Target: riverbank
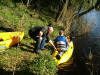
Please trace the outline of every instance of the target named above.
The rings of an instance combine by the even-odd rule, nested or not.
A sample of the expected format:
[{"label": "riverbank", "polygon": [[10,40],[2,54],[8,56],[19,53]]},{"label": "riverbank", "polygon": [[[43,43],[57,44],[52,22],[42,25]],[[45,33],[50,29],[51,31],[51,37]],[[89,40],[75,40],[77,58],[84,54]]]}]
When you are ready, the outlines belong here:
[{"label": "riverbank", "polygon": [[[44,59],[41,63],[43,63],[46,59],[46,61],[50,63],[49,64],[50,66],[51,64],[51,68],[46,69],[48,70],[47,72],[45,68],[43,68],[46,74],[47,73],[50,74],[54,72],[55,74],[57,70],[53,70],[57,68],[54,61],[53,60],[53,56],[51,56],[51,53],[53,49],[52,49],[50,45],[47,44],[46,47],[47,49],[43,51],[41,51],[39,55],[34,52],[34,47],[35,41],[31,38],[29,37],[28,32],[31,27],[38,26],[43,26],[48,25],[51,18],[48,14],[48,16],[41,15],[43,14],[38,13],[38,11],[34,10],[32,10],[26,7],[26,5],[20,2],[16,3],[12,2],[14,1],[8,0],[4,1],[2,0],[0,3],[0,32],[4,32],[8,30],[8,31],[12,30],[15,31],[24,31],[25,33],[23,40],[17,45],[13,46],[13,47],[6,50],[0,52],[0,74],[5,75],[6,73],[10,75],[13,74],[15,74],[16,75],[21,73],[21,75],[25,73],[26,73],[27,75],[26,70],[29,64],[30,63],[34,60],[41,55],[49,56],[52,60],[48,59],[48,57],[46,58],[45,59],[44,58],[41,57],[40,59]],[[57,30],[58,31],[56,26],[54,26],[55,31],[54,32],[52,36],[53,37],[52,40],[54,39],[57,34]],[[38,69],[41,67],[44,67],[47,65],[46,62],[44,66],[42,66],[42,64],[41,65]],[[28,75],[31,74],[29,75],[33,74],[32,72],[32,70],[30,74],[28,71]],[[43,72],[44,74],[44,72],[40,71],[37,71],[41,73],[42,74]],[[38,66],[34,67],[36,69],[38,68],[36,67]],[[38,61],[38,64],[40,64],[40,61],[39,63]],[[31,66],[30,69],[31,70]]]}]

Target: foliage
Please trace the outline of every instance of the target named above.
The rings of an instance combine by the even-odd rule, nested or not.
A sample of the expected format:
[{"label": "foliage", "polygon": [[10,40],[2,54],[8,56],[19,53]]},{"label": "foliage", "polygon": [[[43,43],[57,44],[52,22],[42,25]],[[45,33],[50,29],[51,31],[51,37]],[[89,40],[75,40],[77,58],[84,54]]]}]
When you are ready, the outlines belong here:
[{"label": "foliage", "polygon": [[[60,12],[61,11],[66,0],[30,0],[30,6],[26,8],[27,0],[0,0],[0,27],[9,28],[15,29],[13,30],[16,31],[22,31],[22,29],[25,33],[24,39],[22,40],[21,44],[17,49],[16,47],[8,49],[7,51],[0,53],[0,68],[1,68],[7,71],[14,71],[14,68],[16,68],[16,71],[20,71],[24,70],[29,69],[29,71],[35,73],[33,74],[42,75],[52,75],[52,74],[57,72],[57,69],[56,64],[53,58],[49,53],[48,55],[48,51],[41,51],[42,54],[39,54],[39,57],[37,54],[33,53],[34,49],[34,41],[29,37],[28,32],[28,31],[31,27],[43,25],[47,25],[48,23],[52,21],[53,23],[55,20],[56,14]],[[79,9],[81,3],[82,5],[83,3],[82,8],[87,8],[92,6],[92,3],[88,0],[70,0],[69,4],[69,8],[74,7],[76,8],[74,9]],[[58,35],[58,32],[61,28],[64,29],[67,27],[65,26],[57,26],[61,23],[55,23],[54,26],[54,32],[52,36],[52,40],[53,39]],[[68,17],[70,19],[71,12],[73,12],[74,11],[69,11],[66,17]],[[77,29],[79,30],[75,32],[81,31],[80,30],[80,25],[74,24],[77,25],[76,28]],[[96,0],[92,0],[90,1],[95,1],[93,2],[95,5]],[[65,21],[69,21],[71,20],[65,19]],[[75,29],[74,25],[72,29]],[[49,47],[47,48],[51,50],[51,48]],[[47,54],[44,53],[47,52]],[[98,1],[99,3],[99,0]]]},{"label": "foliage", "polygon": [[[9,28],[15,29],[13,30],[15,31],[19,31],[17,30],[23,31],[21,30],[26,30],[25,33],[26,36],[28,32],[28,31],[31,26],[42,25],[44,25],[45,22],[40,19],[39,20],[39,16],[35,11],[31,11],[28,9],[26,7],[23,3],[16,3],[16,5],[15,3],[16,7],[11,8],[5,5],[0,5],[0,27]],[[5,3],[6,1],[1,0]],[[12,3],[14,4],[13,1]]]},{"label": "foliage", "polygon": [[15,7],[15,5],[12,0],[0,0],[0,5],[6,6],[11,8]]},{"label": "foliage", "polygon": [[5,52],[0,53],[0,68],[4,69],[5,71],[9,71],[13,72],[14,70],[17,71],[21,71],[26,69],[27,65],[26,63],[30,62],[33,58],[34,60],[35,54],[34,53],[24,52],[18,48],[16,51],[16,48],[11,48],[11,49]]},{"label": "foliage", "polygon": [[[34,61],[35,56],[36,58],[37,56],[34,52],[34,41],[29,37],[28,32],[28,31],[31,27],[43,25],[47,25],[49,21],[47,21],[51,19],[51,17],[47,16],[43,16],[43,17],[36,11],[28,9],[24,4],[19,2],[17,4],[17,2],[15,3],[11,0],[0,0],[0,27],[6,28],[10,28],[15,30],[13,31],[22,31],[22,29],[25,33],[23,40],[22,40],[20,45],[16,48],[16,46],[4,51],[5,52],[1,52],[0,55],[0,69],[2,69],[6,71],[12,71],[10,72],[16,71],[20,71],[27,70],[29,64],[33,59]],[[51,74],[52,72],[52,70],[50,70],[49,71]],[[56,71],[57,70],[53,70],[55,73]],[[0,32],[2,32],[1,29]],[[50,65],[49,68],[51,68]],[[44,13],[46,13],[45,11]],[[47,14],[49,14],[48,12]],[[49,19],[46,19],[47,18]]]},{"label": "foliage", "polygon": [[71,4],[74,8],[75,6],[77,10],[78,9],[81,7],[82,9],[86,8],[85,9],[89,8],[94,5],[97,1],[98,0],[72,0]]},{"label": "foliage", "polygon": [[31,72],[36,75],[54,75],[57,71],[57,67],[56,63],[53,58],[54,57],[49,54],[41,54],[37,57],[30,63],[29,68],[30,72]]}]

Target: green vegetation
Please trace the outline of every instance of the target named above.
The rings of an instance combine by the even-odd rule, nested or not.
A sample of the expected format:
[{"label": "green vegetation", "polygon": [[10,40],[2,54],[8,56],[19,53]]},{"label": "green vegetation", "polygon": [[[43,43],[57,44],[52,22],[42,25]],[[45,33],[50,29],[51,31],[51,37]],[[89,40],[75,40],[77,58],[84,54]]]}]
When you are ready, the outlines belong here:
[{"label": "green vegetation", "polygon": [[45,54],[42,54],[34,59],[29,67],[30,72],[31,72],[35,75],[54,75],[57,70],[56,66],[56,62],[55,64],[53,57],[50,55],[47,54],[49,53]]},{"label": "green vegetation", "polygon": [[[40,73],[42,75],[48,75],[55,74],[57,71],[57,67],[55,62],[52,56],[51,55],[52,50],[51,49],[49,45],[47,45],[47,50],[41,51],[40,55],[36,54],[34,51],[34,45],[32,45],[36,42],[30,38],[28,34],[29,29],[32,27],[37,26],[46,25],[50,22],[51,18],[50,16],[44,16],[46,15],[41,16],[41,15],[38,11],[29,9],[25,6],[25,4],[21,2],[15,3],[11,0],[0,0],[0,27],[6,28],[10,28],[14,30],[15,31],[24,31],[25,33],[23,40],[22,39],[21,44],[19,44],[2,52],[0,52],[0,69],[2,69],[8,72],[11,72],[16,74],[17,72],[18,70],[18,72],[22,71],[26,71],[27,70],[29,72],[37,74]],[[43,62],[38,62],[39,66],[38,68],[37,64],[32,64],[36,62],[35,60],[39,61],[40,60]],[[40,70],[39,68],[43,67],[42,68],[41,72],[40,71],[36,71],[35,69],[39,69]],[[43,14],[49,14],[49,15],[52,13],[47,13],[44,11],[43,12],[45,13]],[[53,38],[52,39],[54,39],[54,37],[58,34],[53,34]],[[56,27],[54,33],[57,33],[58,29],[57,31]],[[3,32],[1,29],[0,32]],[[29,68],[29,70],[26,69]],[[44,72],[42,72],[43,69]],[[38,60],[36,59],[39,58]],[[46,10],[44,9],[42,10]],[[33,71],[34,69],[34,73]],[[43,64],[45,65],[42,65]]]},{"label": "green vegetation", "polygon": [[[98,0],[67,0],[70,2],[66,3],[66,0],[31,0],[0,0],[0,27],[6,28],[10,28],[14,30],[15,31],[24,31],[25,33],[23,40],[22,39],[21,44],[19,44],[16,46],[8,49],[3,52],[0,52],[0,69],[2,69],[6,71],[9,71],[14,73],[18,71],[26,71],[28,68],[28,71],[34,74],[41,75],[54,75],[57,71],[56,63],[51,55],[51,53],[53,49],[47,44],[47,50],[41,52],[39,55],[34,53],[34,45],[35,41],[30,38],[28,34],[28,32],[31,27],[37,26],[41,26],[48,25],[51,21],[55,30],[52,36],[52,40],[54,40],[54,39],[58,34],[59,29],[66,29],[70,32],[72,32],[68,30],[74,29],[74,34],[76,34],[81,30],[87,29],[86,28],[86,26],[82,24],[78,24],[74,23],[72,26],[73,20],[73,16],[76,15],[75,12],[77,10],[85,9],[90,8],[90,7],[95,5],[96,4],[100,4],[100,1]],[[64,7],[65,3],[68,5],[65,7],[69,9],[67,10],[62,11],[62,10]],[[85,32],[81,32],[79,33],[80,35]],[[55,22],[55,20],[58,20],[59,22]],[[80,29],[80,27],[82,27],[85,29]],[[63,22],[61,24],[60,20],[61,21]],[[3,32],[1,29],[0,32]],[[30,2],[28,3],[27,1],[28,1]],[[41,69],[42,67],[43,71]],[[75,10],[74,12],[73,9]],[[59,17],[60,14],[60,19]],[[89,29],[88,26],[87,28]],[[70,9],[71,7],[71,11]],[[81,26],[82,25],[84,26]],[[39,63],[36,63],[37,62]]]}]

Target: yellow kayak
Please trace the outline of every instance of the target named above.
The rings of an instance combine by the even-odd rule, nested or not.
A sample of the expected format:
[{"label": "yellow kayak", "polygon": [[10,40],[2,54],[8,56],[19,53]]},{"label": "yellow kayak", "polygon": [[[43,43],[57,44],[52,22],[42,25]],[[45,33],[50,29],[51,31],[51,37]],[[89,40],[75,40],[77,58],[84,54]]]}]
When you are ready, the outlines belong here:
[{"label": "yellow kayak", "polygon": [[58,50],[54,50],[53,54],[54,58],[57,63],[57,65],[61,64],[65,62],[68,62],[71,57],[73,53],[74,48],[73,43],[74,42],[70,41],[69,46],[66,52],[64,52],[62,56],[61,55],[60,59],[57,58],[58,52],[59,54]]},{"label": "yellow kayak", "polygon": [[0,50],[3,50],[9,48],[18,43],[23,39],[24,33],[25,32],[3,32],[1,33],[0,34]]}]

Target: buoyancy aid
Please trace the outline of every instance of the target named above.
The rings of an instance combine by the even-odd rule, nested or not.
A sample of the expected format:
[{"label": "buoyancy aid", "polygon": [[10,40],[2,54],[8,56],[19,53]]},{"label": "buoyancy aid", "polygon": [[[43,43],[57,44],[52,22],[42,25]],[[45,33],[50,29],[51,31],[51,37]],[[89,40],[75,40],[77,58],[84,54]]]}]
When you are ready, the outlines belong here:
[{"label": "buoyancy aid", "polygon": [[56,47],[59,48],[66,48],[66,37],[64,36],[58,36],[56,39]]}]

